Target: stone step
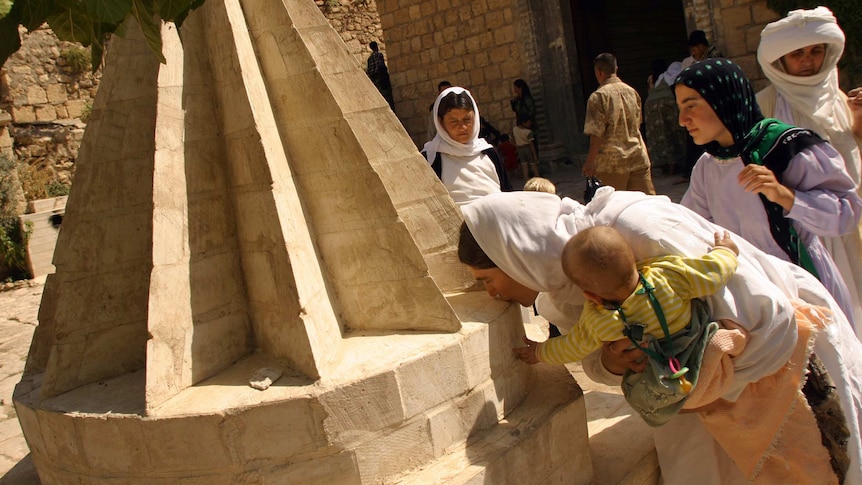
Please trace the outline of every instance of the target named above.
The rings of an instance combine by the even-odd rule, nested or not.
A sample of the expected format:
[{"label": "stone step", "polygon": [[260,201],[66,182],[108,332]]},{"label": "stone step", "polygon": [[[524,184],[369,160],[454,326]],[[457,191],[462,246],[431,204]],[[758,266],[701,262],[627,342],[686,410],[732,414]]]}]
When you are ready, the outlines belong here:
[{"label": "stone step", "polygon": [[535,374],[534,386],[525,401],[495,427],[477,433],[430,465],[414,471],[394,483],[405,485],[445,484],[449,485],[472,484],[595,484],[585,424],[586,416],[583,395],[571,375],[561,366],[534,366]]},{"label": "stone step", "polygon": [[619,388],[607,386],[593,382],[584,373],[579,363],[567,367],[584,391],[588,425],[589,440],[596,485],[658,485],[660,481],[660,472],[653,440],[653,431],[627,404]]},{"label": "stone step", "polygon": [[[567,369],[581,388],[584,394],[590,451],[595,485],[657,485],[661,483],[659,466],[653,440],[653,431],[627,404],[620,388],[596,383],[588,378],[579,363],[566,365]],[[527,337],[540,342],[548,338],[548,322],[540,316],[531,316],[529,323],[525,324]],[[542,363],[535,367],[543,367]]]}]

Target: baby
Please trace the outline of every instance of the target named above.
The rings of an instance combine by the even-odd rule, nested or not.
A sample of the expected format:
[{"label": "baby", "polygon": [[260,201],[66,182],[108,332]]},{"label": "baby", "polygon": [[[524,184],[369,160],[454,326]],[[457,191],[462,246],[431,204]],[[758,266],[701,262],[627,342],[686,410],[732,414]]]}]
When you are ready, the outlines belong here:
[{"label": "baby", "polygon": [[568,241],[562,253],[562,266],[567,277],[582,289],[587,300],[578,323],[567,335],[540,343],[526,340],[528,346],[514,349],[520,359],[531,364],[541,362],[560,364],[579,361],[600,348],[604,342],[615,341],[627,336],[637,344],[648,334],[660,339],[666,337],[660,321],[662,314],[671,335],[688,327],[692,317],[691,300],[711,295],[721,288],[736,271],[738,249],[727,232],[715,234],[715,248],[704,256],[695,258],[668,256],[650,259],[637,263],[629,245],[617,230],[604,226],[596,226],[580,232]]}]

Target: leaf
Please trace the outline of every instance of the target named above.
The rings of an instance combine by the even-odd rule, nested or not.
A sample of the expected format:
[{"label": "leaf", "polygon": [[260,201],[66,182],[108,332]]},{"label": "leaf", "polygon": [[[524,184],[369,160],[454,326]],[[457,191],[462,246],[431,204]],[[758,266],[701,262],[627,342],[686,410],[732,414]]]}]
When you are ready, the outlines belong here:
[{"label": "leaf", "polygon": [[162,52],[161,22],[155,18],[155,14],[152,1],[146,0],[133,0],[133,4],[131,12],[133,16],[137,19],[142,30],[146,41],[153,52],[162,64],[167,62]]},{"label": "leaf", "polygon": [[189,13],[193,10],[201,6],[204,2],[204,0],[192,0],[191,4],[190,4],[189,8],[176,17],[175,17],[174,21],[177,27],[180,28],[182,24],[185,20]]},{"label": "leaf", "polygon": [[187,13],[191,6],[194,0],[161,0],[159,11],[160,17],[166,21],[174,21],[179,17]]},{"label": "leaf", "polygon": [[13,6],[14,11],[20,3],[21,7],[20,18],[20,23],[30,31],[34,30],[46,22],[49,16],[60,11],[50,0],[17,0]]},{"label": "leaf", "polygon": [[8,57],[19,49],[21,44],[18,28],[18,20],[11,15],[8,15],[0,19],[0,65],[4,64]]},{"label": "leaf", "polygon": [[85,11],[68,8],[57,14],[49,16],[48,23],[58,38],[62,40],[79,42],[84,46],[89,46],[92,41],[93,25],[92,21]]},{"label": "leaf", "polygon": [[121,22],[130,12],[132,5],[132,0],[83,0],[87,11],[92,16],[94,21],[116,24]]}]

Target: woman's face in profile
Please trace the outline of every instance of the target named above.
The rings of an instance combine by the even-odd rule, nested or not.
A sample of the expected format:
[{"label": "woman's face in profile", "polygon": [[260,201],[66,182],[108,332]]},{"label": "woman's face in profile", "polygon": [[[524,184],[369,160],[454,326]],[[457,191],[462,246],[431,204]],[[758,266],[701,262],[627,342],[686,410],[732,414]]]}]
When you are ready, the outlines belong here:
[{"label": "woman's face in profile", "polygon": [[498,268],[481,269],[468,266],[470,271],[476,280],[482,282],[486,290],[490,296],[499,299],[516,302],[523,306],[527,307],[531,306],[535,302],[538,292],[526,287],[513,279],[500,269]]},{"label": "woman's face in profile", "polygon": [[716,140],[721,146],[729,146],[733,144],[733,136],[716,114],[706,99],[701,96],[697,91],[682,84],[677,84],[674,89],[679,110],[679,125],[687,129],[695,144],[704,145]]},{"label": "woman's face in profile", "polygon": [[441,121],[442,125],[449,137],[458,142],[463,144],[467,144],[471,140],[474,128],[475,118],[474,112],[463,108],[453,108],[446,112]]},{"label": "woman's face in profile", "polygon": [[780,58],[782,65],[787,73],[793,76],[805,77],[814,75],[819,73],[825,60],[827,44],[814,44],[790,52]]}]

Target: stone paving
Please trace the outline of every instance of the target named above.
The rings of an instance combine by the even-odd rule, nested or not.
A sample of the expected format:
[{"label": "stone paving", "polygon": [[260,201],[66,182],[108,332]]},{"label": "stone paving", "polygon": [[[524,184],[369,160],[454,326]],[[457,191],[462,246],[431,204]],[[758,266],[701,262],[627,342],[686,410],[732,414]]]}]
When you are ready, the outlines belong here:
[{"label": "stone paving", "polygon": [[29,457],[29,450],[22,434],[12,402],[12,393],[23,372],[33,333],[38,321],[38,311],[44,285],[44,278],[18,283],[15,289],[0,292],[0,478],[0,485],[38,485],[39,481]]},{"label": "stone paving", "polygon": [[[14,288],[0,292],[0,485],[40,485],[12,404],[12,393],[22,374],[34,330],[38,322],[38,310],[44,285],[44,277],[35,280],[17,283]],[[587,403],[591,445],[597,484],[621,484],[638,485],[656,482],[656,477],[650,461],[651,434],[637,416],[631,415],[617,389],[594,385],[584,378],[575,366],[572,371],[584,388]],[[562,165],[546,176],[557,185],[558,193],[580,200],[583,196],[584,179],[574,166]],[[679,184],[677,175],[653,175],[657,193],[668,195],[675,201],[679,201],[688,184]],[[636,448],[637,452],[626,456],[635,460],[627,466],[620,465],[620,446],[626,449]],[[523,180],[513,180],[513,186],[523,186]],[[633,442],[632,436],[642,436]]]}]

